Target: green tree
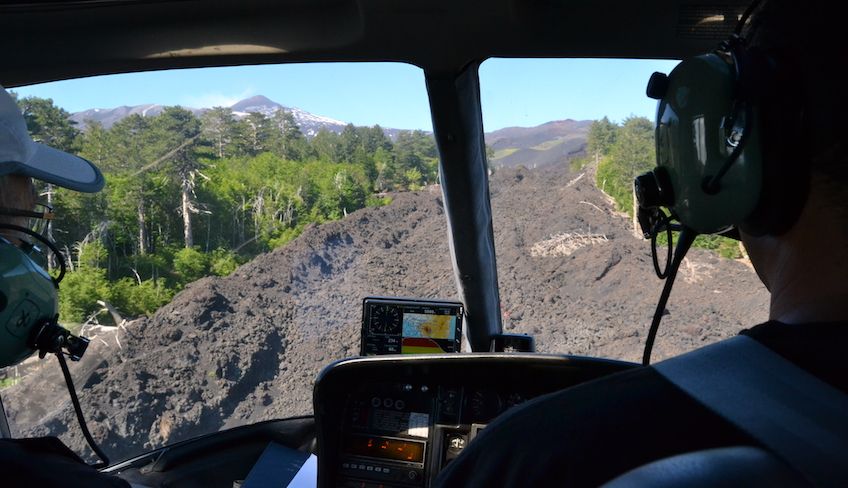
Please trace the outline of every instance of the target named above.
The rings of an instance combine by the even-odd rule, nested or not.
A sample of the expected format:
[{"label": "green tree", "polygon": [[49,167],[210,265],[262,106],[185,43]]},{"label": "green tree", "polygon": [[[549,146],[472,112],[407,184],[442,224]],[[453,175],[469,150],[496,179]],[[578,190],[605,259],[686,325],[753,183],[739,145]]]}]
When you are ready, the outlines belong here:
[{"label": "green tree", "polygon": [[212,145],[214,149],[214,154],[219,158],[223,158],[229,156],[233,156],[242,152],[245,145],[243,127],[237,121],[231,109],[226,107],[214,107],[202,115],[201,120],[201,124],[203,135]]},{"label": "green tree", "polygon": [[373,156],[375,167],[376,175],[373,186],[374,190],[379,191],[386,191],[395,177],[396,171],[396,163],[394,153],[389,148],[388,150],[383,147],[378,147]]},{"label": "green tree", "polygon": [[198,279],[206,275],[209,267],[209,257],[197,249],[193,248],[184,248],[180,250],[174,255],[173,264],[174,271],[180,278],[180,286]]},{"label": "green tree", "polygon": [[244,119],[245,131],[244,129],[247,149],[249,155],[254,156],[270,149],[269,143],[274,137],[274,126],[272,121],[262,113],[258,112],[252,112]]},{"label": "green tree", "polygon": [[109,133],[99,121],[85,120],[86,129],[79,136],[79,154],[84,157],[102,169],[106,168],[114,158],[112,152],[113,148],[110,142]]},{"label": "green tree", "polygon": [[279,109],[272,115],[271,120],[272,136],[270,140],[270,149],[284,158],[292,160],[301,160],[308,156],[309,150],[309,145],[294,117],[291,112],[283,109]]},{"label": "green tree", "polygon": [[106,251],[101,242],[95,241],[79,244],[78,254],[79,258],[74,270],[66,274],[62,282],[62,291],[59,295],[59,305],[60,317],[63,321],[77,323],[82,322],[99,308],[97,300],[110,300],[110,286],[106,274],[106,270],[101,266],[106,260]]},{"label": "green tree", "polygon": [[357,129],[360,131],[360,137],[362,146],[367,154],[375,154],[379,149],[390,150],[393,148],[393,144],[380,125],[375,125],[371,127],[361,127]]},{"label": "green tree", "polygon": [[587,151],[597,165],[600,161],[600,158],[606,155],[610,150],[614,146],[619,129],[617,125],[613,123],[606,116],[599,120],[595,120],[591,125],[587,137]]},{"label": "green tree", "polygon": [[317,157],[325,161],[335,163],[340,162],[344,159],[342,152],[342,142],[339,135],[327,129],[323,128],[311,139],[311,145],[316,153]]},{"label": "green tree", "polygon": [[[151,223],[151,214],[156,213],[157,202],[153,200],[151,192],[154,185],[155,171],[158,165],[157,160],[164,153],[163,144],[156,141],[156,136],[151,125],[151,119],[134,114],[115,123],[102,140],[103,149],[99,149],[104,157],[101,169],[110,174],[106,188],[110,221],[117,223],[126,231],[134,228],[135,232],[119,232],[117,240],[120,246],[134,241],[138,254],[145,255],[150,251],[154,238],[150,235]],[[84,151],[83,155],[89,155]]]},{"label": "green tree", "polygon": [[[414,131],[404,131],[400,132],[394,145],[396,161],[395,175],[394,182],[397,187],[409,189],[410,184],[418,186],[435,182],[438,176],[438,155],[435,142],[432,136],[420,130]],[[420,175],[420,179],[414,182],[410,177]]]},{"label": "green tree", "polygon": [[59,150],[71,152],[76,151],[75,143],[79,132],[70,118],[70,114],[63,109],[56,106],[51,99],[35,97],[26,97],[17,100],[19,106],[26,122],[28,130],[33,140],[43,143]]},{"label": "green tree", "polygon": [[350,163],[354,161],[355,156],[363,147],[362,141],[360,137],[360,133],[354,125],[349,123],[344,128],[339,136],[339,161]]},{"label": "green tree", "polygon": [[633,202],[632,187],[634,178],[638,175],[653,168],[656,163],[653,129],[653,123],[643,117],[630,117],[624,121],[622,127],[618,129],[615,141],[608,151],[608,155],[600,161],[596,176],[598,187],[613,197],[620,209],[632,214],[633,210]]},{"label": "green tree", "polygon": [[199,178],[206,177],[202,172],[205,166],[199,157],[199,138],[201,134],[201,123],[191,112],[180,107],[166,107],[164,111],[153,120],[152,125],[159,147],[163,150],[169,150],[163,158],[165,158],[167,173],[179,187],[181,199],[180,206],[180,213],[182,217],[184,246],[188,248],[194,247],[194,241],[192,223],[192,215],[202,212],[203,208],[195,200],[195,189]]}]

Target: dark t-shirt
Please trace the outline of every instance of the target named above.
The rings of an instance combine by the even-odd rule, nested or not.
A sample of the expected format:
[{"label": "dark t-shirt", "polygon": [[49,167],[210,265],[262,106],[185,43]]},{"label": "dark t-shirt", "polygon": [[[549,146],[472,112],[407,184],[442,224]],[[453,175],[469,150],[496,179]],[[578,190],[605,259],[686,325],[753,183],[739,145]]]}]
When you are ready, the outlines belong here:
[{"label": "dark t-shirt", "polygon": [[[638,368],[579,385],[535,399],[497,419],[440,475],[437,485],[446,487],[549,486],[597,486],[638,466],[673,455],[712,448],[741,445],[758,445],[753,439],[691,398],[651,368]],[[841,359],[848,340],[848,323],[788,325],[777,322],[768,322],[742,332],[803,369],[839,389],[848,392],[848,363]]]}]

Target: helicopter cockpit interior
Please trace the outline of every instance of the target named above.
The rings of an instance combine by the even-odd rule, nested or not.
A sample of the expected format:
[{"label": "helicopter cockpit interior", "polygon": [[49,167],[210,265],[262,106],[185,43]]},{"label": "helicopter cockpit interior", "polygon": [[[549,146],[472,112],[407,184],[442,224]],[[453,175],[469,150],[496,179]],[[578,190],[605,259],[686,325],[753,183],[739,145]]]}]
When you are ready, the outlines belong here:
[{"label": "helicopter cockpit interior", "polygon": [[[215,416],[201,407],[180,409],[148,421],[151,434],[135,445],[143,453],[109,462],[102,470],[140,487],[251,487],[264,486],[427,487],[495,418],[516,406],[569,387],[641,366],[638,361],[562,353],[537,352],[533,335],[506,328],[507,293],[501,278],[514,271],[499,266],[495,248],[503,242],[493,228],[493,177],[490,158],[511,156],[510,150],[488,152],[481,94],[481,65],[492,59],[622,59],[676,61],[710,51],[731,35],[750,2],[738,0],[710,3],[687,0],[653,0],[646,2],[563,0],[428,1],[350,0],[248,0],[239,2],[192,0],[13,0],[0,2],[0,20],[5,40],[0,47],[0,85],[11,91],[33,85],[109,75],[198,68],[327,63],[400,63],[421,69],[431,121],[437,184],[430,187],[434,212],[448,232],[439,231],[457,296],[383,296],[345,283],[327,294],[361,318],[355,334],[311,335],[310,331],[274,336],[278,344],[261,344],[232,369],[202,352],[174,353],[173,366],[160,373],[172,384],[191,383],[174,372],[181,366],[201,371],[213,391],[235,391],[239,401],[249,397],[264,406],[295,391],[270,390],[278,364],[253,358],[270,351],[278,355],[294,341],[307,338],[318,344],[314,357],[328,363],[317,377],[296,376],[290,381],[313,385],[305,414],[237,425],[219,421],[216,432],[175,442],[168,440],[180,417],[202,420]],[[268,289],[296,286],[298,274],[321,273],[343,262],[333,254],[350,237],[332,227],[333,219],[324,219],[325,233],[304,234],[311,252],[308,264],[286,257],[287,277],[247,263],[232,273],[263,280],[233,292],[254,307],[276,311],[255,320],[267,328],[298,317],[297,306],[281,311]],[[176,324],[181,313],[202,316],[203,328],[166,333],[147,327],[161,343],[199,341],[198,336],[235,325],[225,317],[243,306],[209,282],[197,300],[206,310],[168,308],[161,317]],[[650,242],[642,240],[643,254],[628,247],[595,264],[594,284],[622,260],[637,259],[650,270]],[[624,296],[607,287],[597,292],[616,304],[632,299],[655,305],[662,286],[648,282]],[[142,406],[119,415],[143,415],[146,386],[155,375],[137,373],[133,379],[141,386],[126,394]],[[620,334],[623,341],[640,348],[651,325],[651,316],[625,317],[645,332]],[[614,215],[626,223],[641,216],[602,210],[600,201],[581,196],[574,201],[588,211]],[[238,392],[238,377],[255,369],[273,368],[249,391]],[[74,378],[80,390],[103,382],[93,363]],[[336,360],[321,353],[321,341],[345,342],[346,358]],[[232,221],[251,222],[247,200],[234,201]],[[178,230],[189,209],[210,223],[209,211],[186,207],[167,224]],[[253,418],[234,403],[216,402],[217,409],[247,420]],[[398,281],[413,280],[430,269],[392,271]],[[692,346],[719,338],[708,331],[692,330]],[[112,447],[121,441],[100,427],[91,433]],[[563,298],[545,291],[532,306],[541,308]],[[510,174],[510,185],[531,181],[524,167]],[[716,321],[729,316],[726,310],[715,307],[702,315]],[[149,192],[178,191],[153,178]],[[760,303],[751,286],[739,295],[750,304]],[[589,227],[578,239],[607,241]],[[664,307],[660,305],[648,341],[652,344]],[[575,171],[561,187],[585,184]],[[140,206],[124,210],[129,222],[144,211]],[[129,275],[142,284],[144,260]],[[342,207],[334,219],[361,218]],[[197,403],[219,400],[196,390]],[[101,402],[125,406],[117,393]],[[393,243],[374,239],[367,246],[389,248]],[[9,411],[14,397],[1,393],[4,408]],[[748,267],[744,284],[758,283]],[[0,433],[9,438],[13,430],[3,422]],[[296,298],[304,309],[314,305],[305,297]],[[716,285],[706,294],[730,294]],[[409,215],[429,209],[410,204]],[[718,258],[704,258],[706,273]],[[534,449],[532,438],[515,449]],[[211,224],[204,224],[208,236],[219,231]],[[598,311],[596,321],[609,321],[608,314]],[[691,286],[703,286],[692,270]],[[79,397],[81,404],[92,401],[90,393]],[[101,414],[102,425],[117,425]],[[282,221],[288,215],[281,211],[272,218]],[[196,181],[214,179],[200,172]],[[239,348],[236,338],[224,346]],[[586,157],[585,145],[574,151]],[[374,224],[362,217],[362,228]],[[539,141],[535,150],[550,148]],[[526,206],[538,204],[529,195]]]}]

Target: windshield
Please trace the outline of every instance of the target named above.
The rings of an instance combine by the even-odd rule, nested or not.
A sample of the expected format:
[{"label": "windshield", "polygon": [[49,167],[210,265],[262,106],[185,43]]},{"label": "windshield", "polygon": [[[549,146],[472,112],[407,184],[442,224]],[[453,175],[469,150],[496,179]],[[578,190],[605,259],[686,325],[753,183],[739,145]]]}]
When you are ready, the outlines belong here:
[{"label": "windshield", "polygon": [[[86,195],[40,185],[41,201],[55,208],[55,219],[45,231],[61,250],[69,271],[60,285],[60,322],[92,340],[84,359],[70,366],[93,437],[114,461],[182,440],[257,421],[312,414],[312,382],[329,362],[359,354],[364,298],[372,295],[458,301],[438,174],[438,162],[422,70],[406,64],[374,63],[293,65],[182,70],[87,78],[14,89],[34,139],[84,156],[100,167],[108,181],[103,193]],[[649,243],[634,234],[631,179],[653,165],[653,102],[644,97],[644,84],[653,70],[670,70],[674,63],[624,60],[492,60],[482,64],[480,74],[504,332],[533,334],[539,352],[578,354],[638,361],[662,283],[654,276]],[[666,357],[723,338],[766,316],[767,295],[736,241],[702,238],[682,266],[655,348],[654,358]],[[93,459],[80,432],[55,358],[31,359],[0,372],[3,399],[15,436],[57,435],[78,453]]]},{"label": "windshield", "polygon": [[[34,139],[86,157],[101,168],[108,182],[103,192],[91,196],[39,184],[40,199],[54,207],[55,219],[46,233],[63,252],[69,270],[60,285],[60,322],[92,340],[83,361],[71,364],[84,413],[94,437],[113,461],[181,440],[256,421],[312,414],[312,380],[329,362],[358,354],[362,299],[368,295],[457,300],[437,173],[438,164],[422,70],[403,64],[312,64],[170,71],[90,78],[14,89]],[[3,398],[15,436],[57,435],[77,453],[88,454],[55,358],[33,359],[2,371]]]},{"label": "windshield", "polygon": [[[646,83],[653,71],[669,72],[677,62],[652,60],[549,59],[545,60],[490,59],[480,67],[481,100],[491,173],[490,188],[504,332],[535,335],[537,351],[589,355],[641,362],[644,344],[663,284],[654,272],[649,241],[643,239],[633,216],[634,195],[632,188],[633,178],[655,166],[654,117],[656,102],[645,95]],[[700,236],[683,262],[662,321],[652,357],[657,360],[685,352],[726,337],[767,318],[768,293],[755,274],[739,242],[715,236]],[[663,267],[666,250],[661,247],[658,259]]]}]

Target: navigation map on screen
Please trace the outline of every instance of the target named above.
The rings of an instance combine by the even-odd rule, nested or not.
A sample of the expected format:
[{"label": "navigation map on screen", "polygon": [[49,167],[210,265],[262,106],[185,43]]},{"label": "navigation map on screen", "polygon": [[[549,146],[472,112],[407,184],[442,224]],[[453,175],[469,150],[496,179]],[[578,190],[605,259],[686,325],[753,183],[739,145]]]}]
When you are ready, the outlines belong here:
[{"label": "navigation map on screen", "polygon": [[413,313],[404,313],[402,321],[403,326],[401,352],[405,354],[440,353],[447,352],[439,340],[446,340],[452,343],[455,338],[456,324],[456,317],[451,315],[437,315]]}]

